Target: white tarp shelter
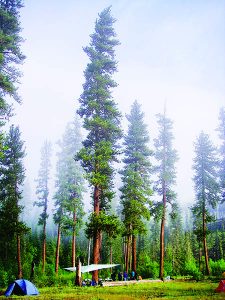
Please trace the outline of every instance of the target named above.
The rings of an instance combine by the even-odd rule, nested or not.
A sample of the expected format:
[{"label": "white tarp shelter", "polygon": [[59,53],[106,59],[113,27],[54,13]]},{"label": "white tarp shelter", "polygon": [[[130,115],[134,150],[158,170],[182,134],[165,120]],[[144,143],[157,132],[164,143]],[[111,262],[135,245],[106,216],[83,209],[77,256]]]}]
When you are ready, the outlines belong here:
[{"label": "white tarp shelter", "polygon": [[[81,266],[81,273],[91,272],[92,271],[108,268],[112,268],[120,265],[118,264],[90,264],[92,265]],[[76,267],[71,267],[67,268],[63,268],[69,271],[75,272],[76,271]]]}]

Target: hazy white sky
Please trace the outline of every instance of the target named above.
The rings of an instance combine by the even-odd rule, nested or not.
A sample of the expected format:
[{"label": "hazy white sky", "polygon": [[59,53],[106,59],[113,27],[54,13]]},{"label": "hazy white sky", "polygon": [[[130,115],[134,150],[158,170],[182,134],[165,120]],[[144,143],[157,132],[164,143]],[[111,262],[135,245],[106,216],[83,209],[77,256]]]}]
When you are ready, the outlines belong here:
[{"label": "hazy white sky", "polygon": [[21,11],[22,34],[25,39],[23,46],[23,51],[27,58],[22,68],[24,75],[21,81],[20,92],[24,103],[16,109],[17,115],[12,121],[19,124],[26,142],[27,155],[26,162],[27,174],[31,183],[37,175],[40,161],[40,149],[45,138],[50,139],[53,143],[60,139],[65,127],[66,123],[72,119],[74,112],[78,107],[77,100],[82,92],[83,75],[88,59],[81,47],[88,45],[90,40],[89,36],[94,30],[94,24],[99,12],[112,4],[112,14],[117,20],[115,27],[121,45],[116,48],[116,57],[118,61],[118,73],[114,76],[119,85],[113,92],[114,98],[123,114],[128,113],[131,105],[136,98],[141,105],[145,115],[145,120],[148,125],[152,144],[157,131],[155,114],[162,112],[165,101],[168,115],[174,122],[175,147],[179,153],[177,189],[179,202],[193,202],[192,176],[191,169],[193,154],[193,142],[201,130],[208,132],[216,142],[216,134],[215,129],[218,125],[218,115],[220,107],[225,105],[225,0],[219,0],[112,0],[68,0],[64,1],[54,0],[30,0],[25,2],[25,6]]}]

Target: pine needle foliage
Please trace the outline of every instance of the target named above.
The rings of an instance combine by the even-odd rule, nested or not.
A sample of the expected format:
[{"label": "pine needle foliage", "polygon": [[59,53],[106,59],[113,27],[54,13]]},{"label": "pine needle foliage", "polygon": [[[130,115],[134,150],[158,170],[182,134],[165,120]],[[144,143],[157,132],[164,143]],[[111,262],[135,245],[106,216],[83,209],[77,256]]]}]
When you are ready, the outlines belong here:
[{"label": "pine needle foliage", "polygon": [[[84,71],[85,81],[82,93],[79,100],[80,106],[78,113],[83,119],[83,126],[87,132],[87,136],[83,143],[83,147],[78,154],[76,158],[80,159],[93,193],[93,210],[97,217],[101,213],[109,211],[111,205],[111,201],[114,196],[113,185],[114,168],[113,163],[117,160],[117,156],[119,152],[118,141],[121,137],[120,121],[121,115],[112,97],[112,91],[117,85],[112,76],[117,69],[117,63],[115,59],[114,47],[119,44],[113,26],[115,20],[111,15],[111,8],[109,7],[101,12],[95,24],[95,32],[90,36],[91,40],[90,45],[84,48],[84,52],[88,55],[90,61],[87,65],[85,72]],[[100,241],[101,229],[96,222],[96,232],[93,238],[93,262],[98,263],[100,259],[101,243]],[[93,272],[93,280],[98,281],[98,271]]]},{"label": "pine needle foliage", "polygon": [[[129,256],[132,252],[132,270],[136,271],[136,236],[142,234],[146,232],[145,224],[145,220],[149,220],[150,214],[149,206],[151,206],[150,196],[153,194],[150,185],[150,174],[151,170],[150,157],[152,153],[149,148],[148,144],[149,140],[149,136],[146,124],[144,122],[144,114],[141,110],[141,107],[136,100],[131,107],[130,115],[125,116],[129,122],[127,135],[124,138],[124,160],[123,158],[124,167],[121,172],[122,176],[121,198],[122,210],[122,215],[124,227],[124,235],[126,238],[126,271],[128,271],[128,266],[130,258]],[[132,241],[132,250],[129,249],[131,245],[131,239]]]},{"label": "pine needle foliage", "polygon": [[1,39],[0,48],[0,116],[4,118],[11,113],[11,109],[6,99],[7,95],[11,97],[18,102],[22,102],[18,95],[17,90],[18,80],[21,75],[20,71],[15,67],[24,61],[25,57],[22,53],[20,47],[23,40],[20,35],[21,29],[19,19],[19,12],[23,5],[22,0],[0,0],[0,41]]},{"label": "pine needle foliage", "polygon": [[173,190],[173,187],[176,181],[176,171],[175,164],[178,158],[177,152],[173,147],[173,143],[172,122],[166,115],[166,111],[164,111],[164,114],[157,114],[158,128],[159,132],[158,136],[154,141],[155,149],[154,156],[157,162],[154,168],[154,170],[157,176],[155,183],[154,189],[162,199],[162,200],[154,203],[153,212],[156,218],[161,220],[160,245],[160,272],[159,277],[162,279],[164,275],[164,261],[165,239],[165,231],[166,217],[168,204],[170,205],[171,211],[171,216],[174,218],[177,212],[176,194]]},{"label": "pine needle foliage", "polygon": [[141,110],[141,107],[136,100],[131,107],[130,115],[126,115],[127,119],[129,122],[127,134],[124,139],[124,160],[123,158],[124,167],[122,171],[121,170],[123,184],[121,188],[121,199],[123,220],[126,231],[125,235],[144,233],[145,231],[144,219],[149,219],[150,215],[148,206],[151,205],[150,197],[152,193],[150,180],[151,168],[150,158],[152,154],[148,144],[149,142],[149,136],[146,124],[144,122],[144,114]]},{"label": "pine needle foliage", "polygon": [[[80,149],[82,145],[81,144],[82,138],[80,130],[80,123],[77,118],[72,122],[68,123],[64,134],[62,138],[58,143],[60,149],[57,154],[58,160],[56,168],[56,172],[57,177],[56,184],[55,202],[56,210],[54,216],[55,223],[60,224],[62,229],[66,230],[71,230],[74,226],[78,229],[78,225],[82,220],[84,213],[83,209],[82,194],[84,191],[84,186],[83,171],[81,167],[79,162],[75,161],[75,157],[77,153]],[[76,215],[76,224],[74,224],[73,217],[74,212]]]},{"label": "pine needle foliage", "polygon": [[22,188],[25,177],[25,169],[23,164],[23,160],[25,156],[24,142],[21,139],[21,134],[19,128],[12,125],[4,140],[4,154],[0,159],[0,168],[1,172],[0,183],[0,233],[1,237],[0,246],[0,257],[4,259],[2,263],[7,268],[7,266],[12,260],[15,264],[15,256],[17,256],[18,272],[17,274],[18,278],[22,278],[21,250],[20,243],[22,235],[29,230],[25,223],[21,221],[21,215],[23,208],[21,204],[22,194]]},{"label": "pine needle foliage", "polygon": [[117,140],[121,137],[120,122],[121,115],[118,110],[117,106],[112,98],[111,92],[113,88],[117,86],[116,82],[112,78],[113,73],[117,70],[117,63],[115,60],[114,47],[119,44],[113,26],[115,20],[110,14],[110,7],[104,10],[99,14],[99,18],[95,24],[95,31],[91,36],[91,41],[90,46],[85,47],[84,51],[88,56],[90,60],[84,73],[85,79],[86,80],[83,86],[83,92],[79,99],[80,105],[78,113],[83,119],[83,126],[87,131],[87,136],[83,143],[83,147],[77,156],[81,159],[82,165],[87,175],[91,187],[98,186],[100,191],[100,206],[102,211],[107,208],[114,194],[112,190],[113,167],[112,164],[116,159],[118,152],[118,147]]},{"label": "pine needle foliage", "polygon": [[218,178],[218,163],[217,150],[212,143],[210,139],[208,134],[201,132],[197,139],[195,143],[195,154],[193,167],[194,173],[194,179],[193,177],[195,188],[196,202],[192,209],[193,214],[195,219],[194,223],[195,229],[195,233],[200,241],[204,244],[203,245],[205,256],[206,272],[209,276],[210,272],[208,253],[206,238],[209,232],[206,225],[214,219],[210,212],[210,208],[215,208],[220,200],[221,195],[221,191]]}]

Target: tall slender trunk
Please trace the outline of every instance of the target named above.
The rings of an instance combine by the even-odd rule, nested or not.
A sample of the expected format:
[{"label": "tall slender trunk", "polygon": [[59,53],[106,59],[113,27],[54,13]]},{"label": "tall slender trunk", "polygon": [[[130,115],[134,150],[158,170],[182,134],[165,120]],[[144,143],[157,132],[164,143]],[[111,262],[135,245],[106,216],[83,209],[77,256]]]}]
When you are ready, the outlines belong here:
[{"label": "tall slender trunk", "polygon": [[[163,200],[162,198],[163,209],[161,222],[160,241],[160,265],[159,276],[161,280],[163,280],[164,272],[164,258],[165,240],[165,235],[164,237],[165,231],[165,227],[166,209],[166,200],[167,202],[166,195],[166,182],[164,178],[166,170],[166,144],[165,139],[164,137],[163,144],[163,158],[162,167],[163,171],[162,184],[162,188]],[[164,130],[163,130],[165,133],[165,121],[164,124]],[[164,111],[164,118],[165,116],[165,109]]]},{"label": "tall slender trunk", "polygon": [[87,262],[88,260],[88,266],[90,263],[90,256],[91,242],[91,238],[89,238],[88,243],[88,257]]},{"label": "tall slender trunk", "polygon": [[112,264],[113,259],[112,246],[112,241],[110,241],[110,264]]},{"label": "tall slender trunk", "polygon": [[45,268],[46,252],[46,222],[45,220],[43,227],[43,238],[42,253],[42,271],[43,273],[45,272]]},{"label": "tall slender trunk", "polygon": [[58,274],[59,262],[59,255],[60,247],[61,235],[60,224],[58,224],[58,228],[57,239],[56,251],[55,264],[55,273]]},{"label": "tall slender trunk", "polygon": [[[48,200],[46,196],[45,200],[44,209],[44,216],[43,233],[43,237],[42,254],[42,270],[43,274],[45,272],[45,268],[46,254],[46,226],[47,220],[46,222],[47,218],[47,210]],[[46,188],[47,186],[47,181],[46,183]]]},{"label": "tall slender trunk", "polygon": [[102,247],[103,233],[101,230],[100,232],[99,247],[99,261],[103,260],[102,259],[102,250],[101,252]]},{"label": "tall slender trunk", "polygon": [[127,240],[126,253],[126,265],[125,267],[127,274],[129,270],[130,254],[130,248],[131,236],[129,236],[131,235],[127,236]]},{"label": "tall slender trunk", "polygon": [[76,271],[75,284],[76,286],[80,286],[82,285],[81,272],[81,263],[79,258],[78,257],[76,264]]},{"label": "tall slender trunk", "polygon": [[[112,240],[110,237],[110,245],[109,258],[109,262],[111,265],[113,260],[112,245]],[[110,268],[110,272],[112,275],[112,268]]]},{"label": "tall slender trunk", "polygon": [[201,246],[201,242],[199,239],[199,271],[201,271],[201,263],[202,251]]},{"label": "tall slender trunk", "polygon": [[162,217],[161,224],[160,241],[160,273],[159,275],[160,279],[163,279],[164,273],[164,239],[165,223],[165,219],[163,218]]},{"label": "tall slender trunk", "polygon": [[75,267],[76,261],[76,214],[74,211],[73,216],[73,226],[72,241],[72,267]]},{"label": "tall slender trunk", "polygon": [[138,257],[140,253],[144,247],[144,243],[143,236],[140,234],[138,234],[137,243],[137,255]]},{"label": "tall slender trunk", "polygon": [[203,217],[203,244],[205,257],[206,271],[206,275],[210,275],[209,260],[208,255],[208,251],[206,239],[206,215],[204,210]]},{"label": "tall slender trunk", "polygon": [[17,256],[18,272],[18,279],[21,279],[23,277],[22,270],[21,255],[21,241],[20,236],[21,235],[17,234]]},{"label": "tall slender trunk", "polygon": [[160,271],[159,276],[162,280],[163,279],[164,273],[164,258],[165,240],[165,236],[164,238],[165,230],[165,224],[166,206],[166,193],[165,182],[163,182],[163,213],[161,223],[160,240]]},{"label": "tall slender trunk", "polygon": [[126,271],[126,256],[127,246],[126,241],[126,237],[124,237],[123,240],[123,250],[122,248],[124,259],[124,263],[125,269]]},{"label": "tall slender trunk", "polygon": [[132,269],[135,273],[136,271],[136,256],[137,258],[136,251],[136,238],[134,234],[132,237]]},{"label": "tall slender trunk", "polygon": [[[98,264],[100,259],[100,244],[101,234],[100,230],[97,229],[93,237],[93,262],[94,264]],[[94,213],[97,215],[99,215],[100,211],[100,190],[98,186],[95,186],[94,191]],[[98,283],[98,270],[94,270],[92,274],[92,280]]]},{"label": "tall slender trunk", "polygon": [[[94,235],[93,240],[93,264],[98,264],[100,259],[99,260],[100,256],[100,233],[97,229],[97,231]],[[98,283],[98,270],[94,270],[96,271],[93,271],[92,275],[92,279],[97,283]]]}]

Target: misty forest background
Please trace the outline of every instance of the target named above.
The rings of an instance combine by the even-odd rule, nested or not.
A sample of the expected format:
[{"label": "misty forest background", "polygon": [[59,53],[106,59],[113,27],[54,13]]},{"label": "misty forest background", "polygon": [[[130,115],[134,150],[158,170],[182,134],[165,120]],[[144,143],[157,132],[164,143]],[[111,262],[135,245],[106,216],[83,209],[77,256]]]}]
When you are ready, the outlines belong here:
[{"label": "misty forest background", "polygon": [[[20,48],[22,42],[19,18],[22,0],[0,0],[0,112],[1,116],[0,183],[0,286],[4,287],[15,278],[25,278],[36,282],[38,286],[58,284],[74,284],[74,274],[66,272],[63,268],[75,266],[78,258],[83,264],[96,263],[116,263],[121,265],[120,271],[135,271],[144,278],[163,278],[167,276],[191,276],[198,280],[205,276],[220,276],[225,269],[225,107],[218,111],[218,122],[215,126],[220,143],[215,146],[206,132],[200,132],[193,144],[194,150],[192,179],[195,190],[192,208],[184,209],[185,205],[181,206],[182,200],[176,198],[176,165],[179,155],[173,145],[173,122],[167,114],[166,108],[156,116],[155,121],[158,129],[157,138],[151,140],[151,128],[147,128],[141,106],[135,98],[124,119],[110,93],[117,85],[112,76],[117,69],[115,49],[119,42],[113,27],[115,21],[111,15],[110,7],[103,10],[97,18],[89,46],[83,49],[89,59],[84,75],[83,91],[79,100],[79,107],[74,107],[74,120],[69,120],[62,137],[53,145],[47,140],[43,141],[39,171],[35,185],[35,200],[24,168],[24,158],[26,154],[26,144],[22,139],[19,126],[10,124],[10,119],[13,114],[13,102],[22,102],[18,94],[18,80],[21,75],[18,66],[25,58]],[[110,276],[110,270],[92,273],[93,280]]]}]

